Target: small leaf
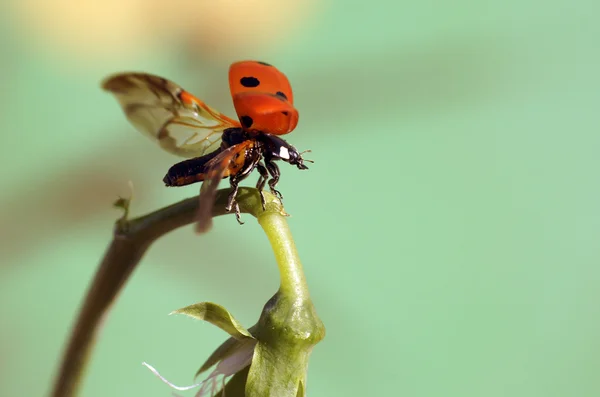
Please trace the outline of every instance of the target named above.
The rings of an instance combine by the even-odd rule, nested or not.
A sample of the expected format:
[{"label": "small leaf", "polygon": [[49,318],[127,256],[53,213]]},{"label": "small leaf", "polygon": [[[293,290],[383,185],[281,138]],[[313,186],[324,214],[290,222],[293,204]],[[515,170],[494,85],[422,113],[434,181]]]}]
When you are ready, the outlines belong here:
[{"label": "small leaf", "polygon": [[116,225],[116,230],[115,230],[117,234],[122,233],[126,233],[128,230],[128,222],[130,206],[133,199],[133,185],[131,181],[129,182],[130,194],[130,198],[119,197],[113,204],[114,207],[122,209],[123,213],[121,217],[117,220]]},{"label": "small leaf", "polygon": [[254,339],[252,335],[223,307],[214,303],[208,302],[203,302],[188,306],[184,308],[173,311],[171,314],[183,314],[193,318],[209,322],[217,326],[229,334],[236,339],[250,338]]},{"label": "small leaf", "polygon": [[126,219],[128,215],[131,202],[133,199],[133,195],[134,191],[133,188],[133,184],[130,180],[129,182],[130,194],[129,198],[119,197],[113,204],[114,207],[123,209],[125,214],[124,214],[123,218]]},{"label": "small leaf", "polygon": [[130,203],[130,199],[119,197],[113,204],[114,207],[122,209],[125,211],[128,211]]}]

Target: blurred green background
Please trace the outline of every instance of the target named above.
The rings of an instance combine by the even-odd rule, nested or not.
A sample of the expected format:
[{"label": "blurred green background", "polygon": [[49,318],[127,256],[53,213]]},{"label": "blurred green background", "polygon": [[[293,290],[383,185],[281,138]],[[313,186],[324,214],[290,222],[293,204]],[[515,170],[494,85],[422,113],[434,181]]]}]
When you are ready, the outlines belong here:
[{"label": "blurred green background", "polygon": [[[116,71],[141,70],[171,78],[228,115],[234,115],[227,84],[227,66],[236,59],[260,59],[274,64],[290,78],[301,117],[297,130],[285,138],[301,150],[312,148],[315,164],[304,173],[283,164],[280,187],[317,310],[328,330],[311,357],[308,388],[309,396],[600,396],[600,275],[598,241],[600,234],[598,155],[600,148],[600,7],[597,1],[344,1],[141,1],[4,0],[0,17],[0,67],[3,75],[0,105],[2,188],[0,194],[0,396],[46,396],[80,304],[110,238],[114,220],[121,214],[110,206],[118,195],[128,195],[131,180],[135,190],[132,214],[139,215],[196,194],[199,186],[166,190],[160,179],[177,160],[130,127],[113,98],[99,89],[100,79]],[[147,360],[175,384],[189,384],[198,366],[227,335],[211,325],[166,315],[172,310],[203,300],[224,304],[246,327],[255,323],[265,302],[279,286],[273,254],[257,223],[248,216],[242,228],[229,215],[216,220],[213,232],[198,238],[190,226],[164,237],[151,248],[119,299],[105,324],[83,385],[82,396],[169,396],[171,391],[140,364]]]}]

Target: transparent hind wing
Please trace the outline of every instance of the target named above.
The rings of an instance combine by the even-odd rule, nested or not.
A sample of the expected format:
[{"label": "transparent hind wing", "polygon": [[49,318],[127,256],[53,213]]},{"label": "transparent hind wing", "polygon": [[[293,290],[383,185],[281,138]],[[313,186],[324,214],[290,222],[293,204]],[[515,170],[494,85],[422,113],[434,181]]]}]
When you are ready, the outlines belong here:
[{"label": "transparent hind wing", "polygon": [[240,128],[240,123],[218,112],[173,82],[154,75],[142,73],[121,73],[107,78],[102,84],[102,88],[115,95],[129,121],[141,132],[159,143],[161,147],[173,154],[184,157],[198,157],[216,150],[220,147],[222,132],[228,128]]}]

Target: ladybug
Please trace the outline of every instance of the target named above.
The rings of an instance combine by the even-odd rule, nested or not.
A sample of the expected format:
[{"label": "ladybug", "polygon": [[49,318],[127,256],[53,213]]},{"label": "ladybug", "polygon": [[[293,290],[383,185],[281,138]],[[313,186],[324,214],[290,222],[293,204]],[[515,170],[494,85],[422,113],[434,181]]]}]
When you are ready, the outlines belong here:
[{"label": "ladybug", "polygon": [[257,169],[260,175],[256,186],[260,193],[263,210],[265,206],[263,191],[267,181],[271,192],[281,200],[283,196],[275,189],[280,177],[280,171],[275,161],[282,160],[302,170],[308,169],[300,151],[278,136],[292,132],[297,126],[299,115],[293,104],[293,92],[287,77],[275,67],[265,62],[253,61],[241,61],[231,64],[229,71],[229,85],[238,121],[223,115],[173,82],[154,75],[143,73],[123,73],[110,76],[102,83],[102,87],[116,96],[127,118],[137,129],[157,142],[164,149],[174,154],[189,158],[172,166],[163,179],[166,186],[183,186],[204,181],[200,191],[200,204],[197,228],[199,232],[208,231],[213,223],[211,213],[220,180],[228,177],[232,188],[226,206],[227,212],[234,210],[238,221],[242,225],[239,206],[236,200],[239,183]]}]

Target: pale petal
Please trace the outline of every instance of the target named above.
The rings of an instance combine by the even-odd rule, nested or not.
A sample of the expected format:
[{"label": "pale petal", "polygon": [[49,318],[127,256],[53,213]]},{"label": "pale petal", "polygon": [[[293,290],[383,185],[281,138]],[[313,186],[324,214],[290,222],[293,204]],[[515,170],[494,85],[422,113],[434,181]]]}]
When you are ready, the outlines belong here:
[{"label": "pale petal", "polygon": [[171,387],[172,388],[180,391],[184,391],[192,389],[200,386],[205,382],[202,382],[188,386],[179,386],[175,385],[162,376],[154,367],[150,365],[143,361],[143,365],[147,367],[150,371],[165,383]]}]

